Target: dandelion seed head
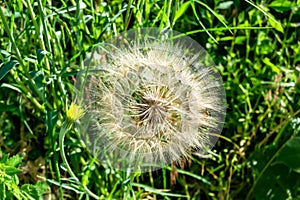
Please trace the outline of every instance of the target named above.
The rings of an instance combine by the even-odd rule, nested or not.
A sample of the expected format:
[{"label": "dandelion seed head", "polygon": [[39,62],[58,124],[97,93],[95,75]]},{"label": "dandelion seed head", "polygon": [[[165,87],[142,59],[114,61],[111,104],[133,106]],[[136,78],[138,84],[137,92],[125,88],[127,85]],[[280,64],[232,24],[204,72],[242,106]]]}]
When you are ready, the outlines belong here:
[{"label": "dandelion seed head", "polygon": [[214,71],[214,63],[204,49],[196,42],[187,36],[176,38],[180,34],[174,31],[162,32],[155,28],[133,30],[126,32],[103,43],[88,56],[85,63],[86,69],[77,75],[77,86],[81,92],[81,98],[88,111],[86,116],[80,121],[80,128],[85,141],[104,164],[125,170],[131,168],[132,172],[137,169],[143,171],[155,169],[188,157],[191,151],[204,152],[212,148],[218,139],[210,133],[220,134],[223,126],[225,115],[225,95],[222,80],[218,73]]}]

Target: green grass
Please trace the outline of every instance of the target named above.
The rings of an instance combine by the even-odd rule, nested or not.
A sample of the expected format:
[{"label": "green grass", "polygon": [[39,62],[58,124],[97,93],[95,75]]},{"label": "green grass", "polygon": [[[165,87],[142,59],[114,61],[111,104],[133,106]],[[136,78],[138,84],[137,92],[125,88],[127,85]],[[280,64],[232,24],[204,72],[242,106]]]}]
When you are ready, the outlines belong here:
[{"label": "green grass", "polygon": [[[27,184],[36,185],[42,181],[48,185],[45,197],[53,199],[92,199],[91,193],[102,199],[144,199],[148,197],[159,199],[300,199],[300,193],[300,110],[300,32],[299,25],[300,13],[299,0],[289,1],[282,0],[254,1],[247,0],[223,1],[183,1],[179,0],[167,1],[129,0],[128,3],[119,1],[110,1],[106,3],[95,0],[36,1],[28,0],[5,1],[0,2],[0,157],[5,159],[7,154],[14,155],[22,155],[22,163],[19,167],[18,178],[19,184],[11,183],[0,177],[0,194],[5,193],[3,188],[13,184],[17,187]],[[72,101],[74,82],[77,72],[83,69],[83,59],[99,43],[123,31],[139,27],[155,27],[172,29],[188,35],[201,44],[209,52],[222,76],[226,91],[228,107],[225,126],[218,142],[208,158],[192,157],[189,164],[182,169],[172,165],[151,173],[127,175],[123,172],[104,165],[91,154],[82,143],[74,126],[66,135],[64,146],[67,159],[78,180],[71,177],[60,155],[59,144],[59,133],[66,118],[66,112]],[[23,191],[30,196],[29,189]]]}]

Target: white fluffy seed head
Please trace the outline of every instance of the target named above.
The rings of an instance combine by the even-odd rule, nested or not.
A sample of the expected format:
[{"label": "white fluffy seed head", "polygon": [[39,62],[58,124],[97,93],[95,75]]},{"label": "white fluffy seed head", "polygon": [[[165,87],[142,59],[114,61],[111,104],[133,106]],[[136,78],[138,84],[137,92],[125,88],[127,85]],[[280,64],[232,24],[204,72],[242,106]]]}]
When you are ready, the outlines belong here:
[{"label": "white fluffy seed head", "polygon": [[97,48],[94,52],[90,54],[85,63],[87,68],[77,76],[78,87],[81,92],[81,97],[88,111],[87,115],[82,119],[79,127],[87,144],[103,163],[124,170],[152,170],[187,157],[192,150],[202,153],[213,147],[217,139],[215,135],[221,132],[225,116],[225,96],[222,81],[218,73],[214,71],[212,60],[200,45],[187,36],[177,38],[179,33],[172,31],[163,33],[153,27],[149,29],[141,29],[128,31],[106,42]]}]

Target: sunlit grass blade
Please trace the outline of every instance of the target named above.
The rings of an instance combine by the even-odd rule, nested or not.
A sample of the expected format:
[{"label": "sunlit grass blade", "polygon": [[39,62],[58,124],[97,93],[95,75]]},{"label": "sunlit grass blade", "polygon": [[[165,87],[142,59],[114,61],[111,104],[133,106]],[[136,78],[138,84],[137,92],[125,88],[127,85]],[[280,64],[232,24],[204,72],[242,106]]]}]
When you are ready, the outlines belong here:
[{"label": "sunlit grass blade", "polygon": [[224,17],[217,13],[206,4],[200,1],[196,0],[195,1],[195,2],[203,6],[211,12],[221,23],[225,26],[228,31],[230,31],[231,34],[233,34],[230,27],[228,27],[224,18]]},{"label": "sunlit grass blade", "polygon": [[266,16],[268,17],[270,23],[273,27],[274,28],[279,31],[283,33],[284,31],[282,26],[280,22],[275,19],[274,16],[273,16],[262,8],[262,7],[257,5],[251,1],[249,0],[244,0],[247,2],[251,5],[256,8],[260,11]]}]

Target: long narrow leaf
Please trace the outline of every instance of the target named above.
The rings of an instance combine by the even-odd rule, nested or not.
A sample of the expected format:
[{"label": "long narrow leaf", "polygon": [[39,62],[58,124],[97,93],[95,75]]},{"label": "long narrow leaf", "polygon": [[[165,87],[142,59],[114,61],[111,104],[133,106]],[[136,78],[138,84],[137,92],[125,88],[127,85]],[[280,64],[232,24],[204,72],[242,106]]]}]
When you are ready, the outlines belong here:
[{"label": "long narrow leaf", "polygon": [[247,2],[251,5],[259,10],[265,15],[268,17],[268,20],[272,27],[279,31],[283,33],[284,31],[282,26],[281,23],[276,20],[271,14],[267,13],[264,9],[259,6],[255,5],[254,3],[249,0],[244,0]]},{"label": "long narrow leaf", "polygon": [[0,68],[0,80],[15,66],[20,63],[17,62],[19,61],[14,60],[10,60],[10,61],[6,63],[3,67]]},{"label": "long narrow leaf", "polygon": [[196,0],[194,1],[203,6],[213,14],[226,28],[228,30],[233,34],[230,28],[231,27],[228,27],[224,19],[221,15],[217,13],[213,10],[206,4],[200,1]]}]

